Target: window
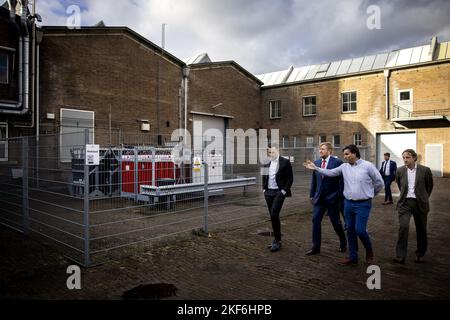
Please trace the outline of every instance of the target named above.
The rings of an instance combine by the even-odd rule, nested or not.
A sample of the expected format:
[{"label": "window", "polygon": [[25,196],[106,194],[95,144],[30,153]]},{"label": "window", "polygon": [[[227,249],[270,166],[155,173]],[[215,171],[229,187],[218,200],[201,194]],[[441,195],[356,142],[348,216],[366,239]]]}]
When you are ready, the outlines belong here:
[{"label": "window", "polygon": [[277,119],[281,118],[281,100],[272,100],[274,101],[269,101],[270,113],[270,119]]},{"label": "window", "polygon": [[298,136],[293,136],[293,144],[294,148],[300,148],[300,137]]},{"label": "window", "polygon": [[362,137],[360,133],[355,133],[353,136],[353,143],[357,146],[361,146],[362,144]]},{"label": "window", "polygon": [[289,148],[289,137],[287,136],[283,136],[282,139],[282,148]]},{"label": "window", "polygon": [[307,97],[303,97],[303,116],[312,116],[316,115],[316,96],[305,96]]},{"label": "window", "polygon": [[357,95],[356,91],[351,91],[353,92],[345,92],[341,93],[342,107],[342,112],[346,113],[347,112],[356,112],[357,110]]},{"label": "window", "polygon": [[323,143],[327,141],[326,139],[326,135],[320,135],[319,138],[319,143]]},{"label": "window", "polygon": [[8,84],[9,80],[8,74],[9,75],[8,69],[9,63],[9,58],[8,54],[4,53],[0,53],[0,83],[3,84]]},{"label": "window", "polygon": [[0,123],[0,161],[8,161],[8,140],[7,142],[8,134],[8,127],[6,123]]},{"label": "window", "polygon": [[314,145],[314,138],[311,136],[307,136],[306,139],[306,147],[313,147]]},{"label": "window", "polygon": [[340,145],[340,135],[334,135],[333,138],[333,146],[335,147],[339,147]]},{"label": "window", "polygon": [[398,93],[398,104],[401,105],[407,104],[411,104],[413,100],[413,90],[411,89],[407,89],[403,90],[399,90]]},{"label": "window", "polygon": [[87,111],[61,108],[60,113],[61,120],[60,141],[60,154],[61,162],[70,162],[72,158],[71,153],[74,149],[83,147],[85,144],[84,130],[89,128],[89,143],[94,143],[94,111]]}]

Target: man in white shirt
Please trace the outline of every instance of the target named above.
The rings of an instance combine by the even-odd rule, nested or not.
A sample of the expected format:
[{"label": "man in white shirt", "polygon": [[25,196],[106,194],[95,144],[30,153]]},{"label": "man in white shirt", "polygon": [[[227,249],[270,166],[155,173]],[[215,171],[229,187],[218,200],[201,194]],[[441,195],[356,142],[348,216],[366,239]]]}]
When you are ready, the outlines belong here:
[{"label": "man in white shirt", "polygon": [[279,150],[277,146],[273,145],[268,149],[268,155],[270,158],[270,163],[267,163],[264,167],[265,171],[262,177],[264,195],[268,208],[271,219],[273,232],[274,236],[274,240],[270,247],[271,252],[277,252],[281,247],[281,227],[279,215],[283,204],[286,197],[291,197],[291,188],[293,181],[293,176],[292,167],[289,160],[279,156]]}]

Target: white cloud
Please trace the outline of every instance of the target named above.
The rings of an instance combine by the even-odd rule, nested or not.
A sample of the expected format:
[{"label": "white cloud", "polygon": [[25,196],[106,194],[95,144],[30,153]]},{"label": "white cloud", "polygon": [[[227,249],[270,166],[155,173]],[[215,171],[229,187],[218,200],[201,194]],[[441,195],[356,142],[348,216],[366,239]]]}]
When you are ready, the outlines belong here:
[{"label": "white cloud", "polygon": [[[166,22],[166,49],[181,59],[200,53],[207,52],[213,60],[234,60],[252,73],[261,73],[284,69],[291,65],[297,66],[325,62],[421,44],[427,41],[434,35],[438,35],[445,40],[450,40],[450,29],[448,21],[450,14],[450,2],[445,0],[422,1],[352,0],[343,1],[325,0],[317,0],[313,2],[308,0],[183,0],[85,0],[81,1],[61,0],[37,1],[37,12],[43,16],[45,25],[64,25],[67,19],[64,15],[65,7],[78,3],[82,9],[82,25],[92,25],[101,20],[108,26],[126,26],[159,45],[161,44],[161,25]],[[366,10],[368,5],[379,5],[381,12],[381,30],[369,30],[366,25],[367,15]]]}]

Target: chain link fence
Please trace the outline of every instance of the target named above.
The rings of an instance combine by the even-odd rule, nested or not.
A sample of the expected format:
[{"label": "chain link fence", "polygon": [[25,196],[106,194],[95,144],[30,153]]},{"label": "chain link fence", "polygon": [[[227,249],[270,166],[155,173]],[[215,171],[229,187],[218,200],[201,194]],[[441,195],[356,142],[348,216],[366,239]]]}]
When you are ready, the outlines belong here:
[{"label": "chain link fence", "polygon": [[[155,241],[179,234],[193,232],[205,235],[214,232],[266,222],[270,231],[269,215],[261,189],[261,173],[259,164],[244,165],[228,164],[221,154],[209,154],[205,158],[193,156],[186,163],[173,152],[176,145],[167,135],[120,135],[120,143],[113,145],[108,137],[105,142],[97,138],[95,143],[99,145],[98,153],[86,152],[86,146],[94,143],[91,128],[83,131],[7,139],[8,162],[0,165],[0,223],[56,247],[70,259],[84,266],[93,266]],[[310,173],[301,165],[305,160],[318,158],[317,148],[281,149],[281,154],[291,160],[295,176],[293,188],[301,201],[307,199]],[[287,201],[282,210],[288,212],[298,210],[299,201]],[[95,136],[109,137],[96,130]]]}]

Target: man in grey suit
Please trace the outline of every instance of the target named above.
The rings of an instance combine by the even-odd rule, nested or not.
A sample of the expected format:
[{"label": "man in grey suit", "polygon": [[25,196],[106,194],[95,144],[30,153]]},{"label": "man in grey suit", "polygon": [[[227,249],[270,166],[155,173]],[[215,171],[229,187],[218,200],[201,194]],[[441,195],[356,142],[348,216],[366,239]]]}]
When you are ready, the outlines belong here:
[{"label": "man in grey suit", "polygon": [[432,192],[433,186],[433,180],[430,168],[417,164],[417,155],[415,151],[411,149],[407,149],[401,154],[405,165],[398,169],[396,175],[396,182],[400,191],[400,197],[397,206],[399,217],[399,236],[396,248],[396,258],[392,259],[396,263],[404,264],[407,252],[409,224],[412,215],[413,216],[416,228],[417,238],[417,246],[415,262],[418,263],[424,262],[423,258],[427,249],[427,234],[426,230],[427,224],[427,216],[429,209],[429,198]]}]

